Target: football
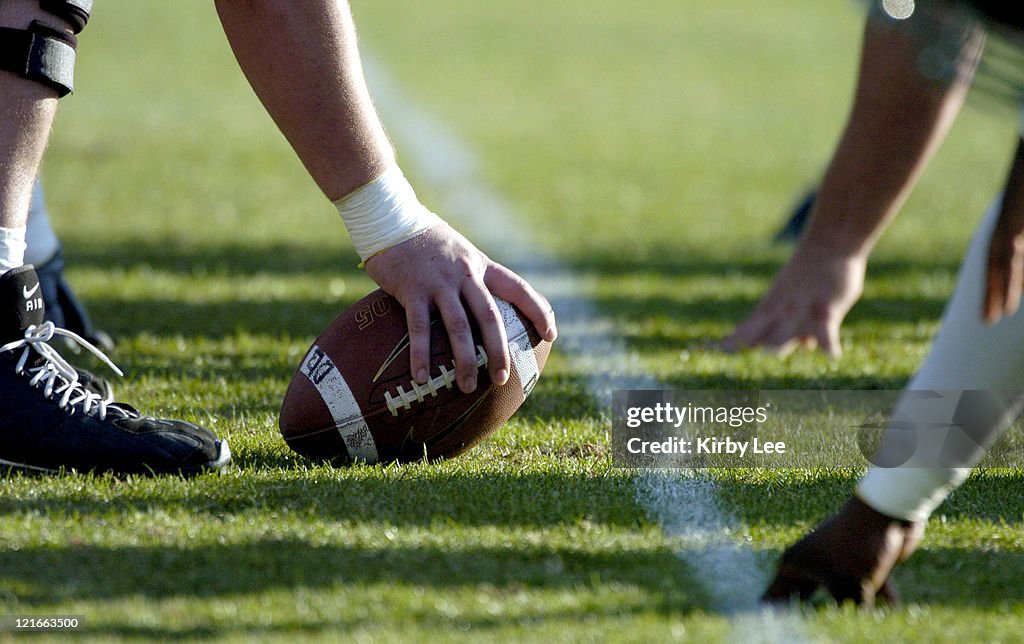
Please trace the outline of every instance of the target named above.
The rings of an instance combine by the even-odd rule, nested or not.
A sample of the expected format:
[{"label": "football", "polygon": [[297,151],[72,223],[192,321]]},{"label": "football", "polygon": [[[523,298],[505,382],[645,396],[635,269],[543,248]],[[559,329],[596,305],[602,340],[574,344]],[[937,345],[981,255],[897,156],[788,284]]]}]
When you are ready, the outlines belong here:
[{"label": "football", "polygon": [[289,447],[302,455],[339,464],[405,462],[450,458],[467,451],[509,420],[535,386],[549,353],[550,344],[542,340],[530,322],[512,304],[496,299],[505,327],[511,359],[510,377],[504,386],[495,386],[489,379],[486,356],[477,328],[473,329],[477,347],[478,387],[471,395],[462,393],[455,382],[454,358],[445,328],[439,316],[431,318],[431,366],[428,383],[417,384],[410,371],[409,339],[404,309],[395,299],[378,289],[348,308],[323,331],[310,348],[295,373],[285,395],[279,419],[280,430]]}]

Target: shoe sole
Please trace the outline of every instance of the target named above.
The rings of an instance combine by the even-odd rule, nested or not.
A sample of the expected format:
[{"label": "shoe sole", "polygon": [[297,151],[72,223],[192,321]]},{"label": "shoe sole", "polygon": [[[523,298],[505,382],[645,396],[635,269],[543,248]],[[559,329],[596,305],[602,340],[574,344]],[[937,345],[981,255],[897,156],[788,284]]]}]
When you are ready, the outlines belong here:
[{"label": "shoe sole", "polygon": [[[128,472],[115,470],[102,470],[112,472],[116,474],[138,474],[151,476],[172,475],[193,476],[208,472],[216,471],[223,472],[223,468],[230,463],[232,456],[228,443],[223,439],[216,442],[218,449],[218,455],[214,460],[202,464],[163,471],[148,469]],[[51,468],[12,461],[0,458],[0,474],[14,472],[36,475],[46,475],[67,473],[81,471],[62,467]]]}]

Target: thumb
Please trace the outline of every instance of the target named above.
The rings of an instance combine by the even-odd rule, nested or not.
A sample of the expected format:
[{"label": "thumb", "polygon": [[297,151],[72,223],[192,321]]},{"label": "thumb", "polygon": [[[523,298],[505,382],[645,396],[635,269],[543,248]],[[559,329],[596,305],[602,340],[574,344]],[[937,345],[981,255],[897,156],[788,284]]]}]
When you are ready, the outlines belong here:
[{"label": "thumb", "polygon": [[815,335],[820,349],[832,358],[837,358],[841,356],[842,352],[842,348],[840,338],[839,323],[828,321],[823,324]]}]

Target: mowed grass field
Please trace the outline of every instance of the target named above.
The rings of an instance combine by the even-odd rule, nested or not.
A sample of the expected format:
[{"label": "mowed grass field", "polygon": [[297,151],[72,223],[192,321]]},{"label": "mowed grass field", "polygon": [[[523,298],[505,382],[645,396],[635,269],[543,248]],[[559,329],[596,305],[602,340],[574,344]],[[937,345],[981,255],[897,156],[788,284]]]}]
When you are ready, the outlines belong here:
[{"label": "mowed grass field", "polygon": [[[610,467],[608,410],[591,400],[581,362],[556,349],[536,390],[519,415],[476,450],[448,463],[335,469],[294,456],[277,434],[276,413],[293,370],[314,337],[340,311],[372,289],[331,206],[324,200],[244,83],[208,2],[105,0],[82,38],[76,95],[64,102],[43,171],[54,222],[65,244],[69,277],[98,324],[118,339],[115,359],[129,375],[117,384],[119,397],[149,412],[199,422],[230,440],[236,463],[225,473],[188,480],[81,476],[0,478],[0,614],[82,616],[82,636],[110,639],[449,641],[730,641],[771,634],[753,616],[729,612],[712,589],[723,583],[754,594],[783,547],[838,507],[859,473],[845,470],[714,471],[717,506],[736,523],[723,538],[753,552],[751,570],[709,566],[699,543],[674,535],[638,501],[637,473]],[[788,252],[769,241],[795,199],[817,179],[846,115],[862,19],[854,3],[805,0],[624,3],[594,0],[466,2],[354,1],[364,49],[418,107],[445,123],[477,156],[482,181],[512,206],[519,223],[540,248],[578,273],[584,293],[638,359],[641,371],[677,389],[899,389],[925,354],[970,232],[1000,182],[1014,143],[1015,114],[981,100],[966,112],[874,258],[865,295],[845,325],[845,356],[836,362],[817,355],[722,354],[709,348],[749,312]],[[809,640],[1015,641],[1024,629],[1024,495],[1019,471],[976,474],[931,520],[923,547],[897,574],[907,606],[868,612],[833,606],[800,612],[784,635]],[[409,168],[426,202],[436,196]]]}]

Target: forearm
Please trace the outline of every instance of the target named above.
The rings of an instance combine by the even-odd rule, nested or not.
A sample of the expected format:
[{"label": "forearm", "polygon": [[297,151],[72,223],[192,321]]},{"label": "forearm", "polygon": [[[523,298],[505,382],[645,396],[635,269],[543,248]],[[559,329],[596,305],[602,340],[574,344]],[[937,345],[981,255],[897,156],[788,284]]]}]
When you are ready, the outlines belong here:
[{"label": "forearm", "polygon": [[545,339],[552,342],[556,336],[554,316],[549,303],[518,276],[492,261],[465,239],[422,206],[400,172],[387,172],[395,163],[394,152],[371,102],[358,55],[354,25],[347,2],[340,0],[216,0],[216,5],[231,46],[251,85],[326,196],[336,204],[370,276],[405,308],[410,339],[410,370],[421,385],[429,379],[431,312],[437,310],[449,334],[460,390],[472,392],[477,384],[476,342],[469,319],[475,319],[485,346],[491,382],[501,385],[509,378],[510,355],[501,315],[493,297],[507,300],[524,311]]},{"label": "forearm", "polygon": [[302,2],[287,0],[217,0],[216,5],[225,31],[238,62],[256,93],[325,195],[333,201],[374,179],[394,162],[394,153],[372,104],[363,76],[357,48],[355,31],[348,3],[341,0],[313,0]]},{"label": "forearm", "polygon": [[959,27],[962,36],[956,62],[957,72],[951,78],[940,81],[924,77],[919,67],[924,40],[915,36],[913,25],[871,18],[865,30],[859,78],[854,104],[845,130],[823,180],[814,211],[800,246],[801,252],[818,252],[865,259],[887,224],[899,210],[921,173],[947,133],[962,105],[982,47],[984,35],[974,24]]}]

